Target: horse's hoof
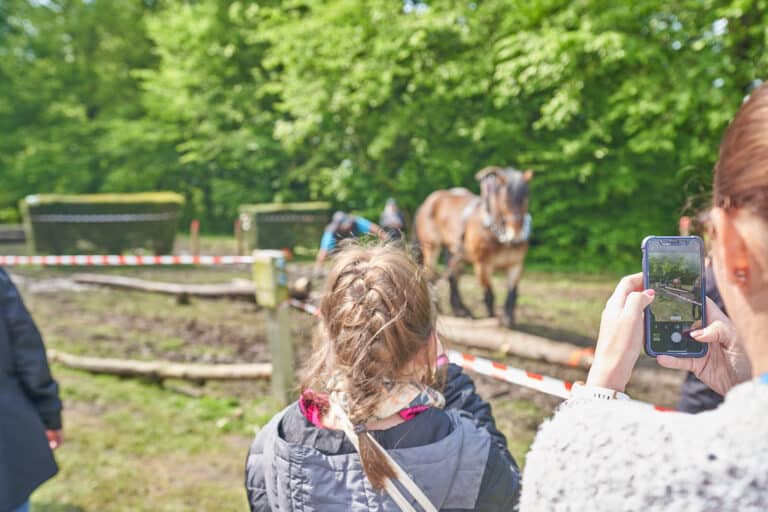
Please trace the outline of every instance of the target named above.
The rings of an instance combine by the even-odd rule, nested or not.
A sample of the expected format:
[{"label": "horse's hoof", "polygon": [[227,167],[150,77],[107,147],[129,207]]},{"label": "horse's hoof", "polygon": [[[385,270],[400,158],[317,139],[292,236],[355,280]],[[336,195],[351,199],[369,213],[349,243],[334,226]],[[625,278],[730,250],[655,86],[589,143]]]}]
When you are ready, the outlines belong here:
[{"label": "horse's hoof", "polygon": [[453,310],[453,314],[457,317],[473,319],[474,317],[470,311],[466,308],[458,308]]},{"label": "horse's hoof", "polygon": [[514,318],[509,316],[502,316],[500,324],[504,327],[508,329],[514,329],[515,323]]}]

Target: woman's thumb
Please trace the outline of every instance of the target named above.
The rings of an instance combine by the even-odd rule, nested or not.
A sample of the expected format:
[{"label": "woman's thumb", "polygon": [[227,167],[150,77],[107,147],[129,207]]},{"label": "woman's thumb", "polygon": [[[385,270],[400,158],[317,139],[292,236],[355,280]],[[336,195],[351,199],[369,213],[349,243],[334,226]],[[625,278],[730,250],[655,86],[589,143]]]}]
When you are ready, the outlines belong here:
[{"label": "woman's thumb", "polygon": [[695,340],[704,343],[719,343],[724,342],[726,326],[721,320],[716,320],[704,328],[692,331],[688,334]]},{"label": "woman's thumb", "polygon": [[655,291],[652,289],[648,289],[641,292],[633,292],[628,295],[625,305],[625,312],[627,309],[638,312],[643,310],[653,302],[655,295]]}]

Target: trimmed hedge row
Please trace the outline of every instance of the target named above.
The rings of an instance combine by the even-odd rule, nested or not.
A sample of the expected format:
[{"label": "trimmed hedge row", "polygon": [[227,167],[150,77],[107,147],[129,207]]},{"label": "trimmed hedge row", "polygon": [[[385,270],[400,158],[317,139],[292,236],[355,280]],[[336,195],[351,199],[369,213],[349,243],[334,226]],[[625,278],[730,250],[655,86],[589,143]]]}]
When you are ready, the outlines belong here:
[{"label": "trimmed hedge row", "polygon": [[149,193],[122,194],[54,195],[36,195],[28,196],[20,202],[30,253],[35,254],[113,253],[119,254],[126,250],[142,248],[151,250],[156,254],[169,254],[173,249],[179,212],[185,200],[180,194],[168,192]]},{"label": "trimmed hedge row", "polygon": [[298,246],[310,248],[315,248],[319,243],[325,226],[330,220],[330,203],[324,202],[310,202],[306,203],[270,203],[243,205],[239,206],[239,213],[241,225],[248,249],[281,249],[286,248],[293,249]]}]

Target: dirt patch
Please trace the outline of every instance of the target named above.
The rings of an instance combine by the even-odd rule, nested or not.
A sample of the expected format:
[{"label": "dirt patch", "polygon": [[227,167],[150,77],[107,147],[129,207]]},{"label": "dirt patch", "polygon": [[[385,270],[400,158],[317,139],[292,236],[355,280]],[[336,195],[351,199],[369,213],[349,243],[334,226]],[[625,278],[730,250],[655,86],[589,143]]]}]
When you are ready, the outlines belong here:
[{"label": "dirt patch", "polygon": [[[41,275],[26,273],[22,282],[25,298],[52,347],[96,356],[212,363],[261,362],[270,360],[265,328],[266,312],[257,310],[254,305],[240,302],[195,300],[188,306],[179,306],[172,298],[138,292],[104,289],[77,290],[63,285],[64,276],[51,274],[51,269],[42,269]],[[522,301],[518,309],[520,331],[587,346],[593,345],[600,314],[610,283],[588,282],[583,288],[588,289],[587,297],[560,281],[551,281],[543,278],[526,284],[527,301]],[[511,435],[532,435],[541,419],[550,414],[559,403],[560,399],[472,373],[481,396],[489,399],[500,416],[499,420]],[[641,359],[639,370],[628,391],[635,397],[666,406],[673,406],[677,399],[682,375],[659,370],[653,360]],[[585,379],[587,371],[456,346],[457,350],[472,353],[522,369],[570,381]],[[292,330],[298,368],[312,356],[312,336],[316,318],[296,311],[292,317]],[[244,383],[208,384],[202,391],[206,394],[241,396],[269,393],[266,383]],[[483,310],[482,297],[471,279],[462,279],[467,302],[477,313]],[[231,275],[218,270],[195,269],[189,280],[196,282],[216,282],[216,278],[230,279]],[[528,403],[533,409],[513,408],[510,404]],[[151,269],[141,269],[142,275],[153,279]],[[176,272],[177,281],[193,271]],[[48,289],[57,282],[63,284],[53,293]],[[160,269],[166,277],[171,271]]]}]

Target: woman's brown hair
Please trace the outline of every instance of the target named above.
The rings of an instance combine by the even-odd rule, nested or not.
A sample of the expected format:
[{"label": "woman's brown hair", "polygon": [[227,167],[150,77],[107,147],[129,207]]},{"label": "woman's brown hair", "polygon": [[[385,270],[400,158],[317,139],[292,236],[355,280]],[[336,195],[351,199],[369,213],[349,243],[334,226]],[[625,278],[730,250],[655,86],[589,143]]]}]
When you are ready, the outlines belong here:
[{"label": "woman's brown hair", "polygon": [[715,168],[713,191],[714,206],[726,208],[745,208],[768,220],[768,84],[764,84],[752,92],[751,96],[745,101],[728,127],[721,143],[718,161]]},{"label": "woman's brown hair", "polygon": [[[320,339],[313,359],[306,368],[301,390],[324,391],[331,374],[339,371],[348,382],[349,418],[353,424],[363,423],[372,416],[381,400],[385,383],[408,378],[432,385],[433,373],[426,362],[423,372],[410,376],[402,375],[413,361],[429,345],[436,317],[427,282],[421,269],[403,249],[392,245],[365,247],[352,245],[345,248],[336,256],[327,280],[320,308],[321,320]],[[386,479],[395,477],[394,470],[374,446],[368,433],[359,434],[359,455],[368,479],[377,490],[383,489]]]}]

